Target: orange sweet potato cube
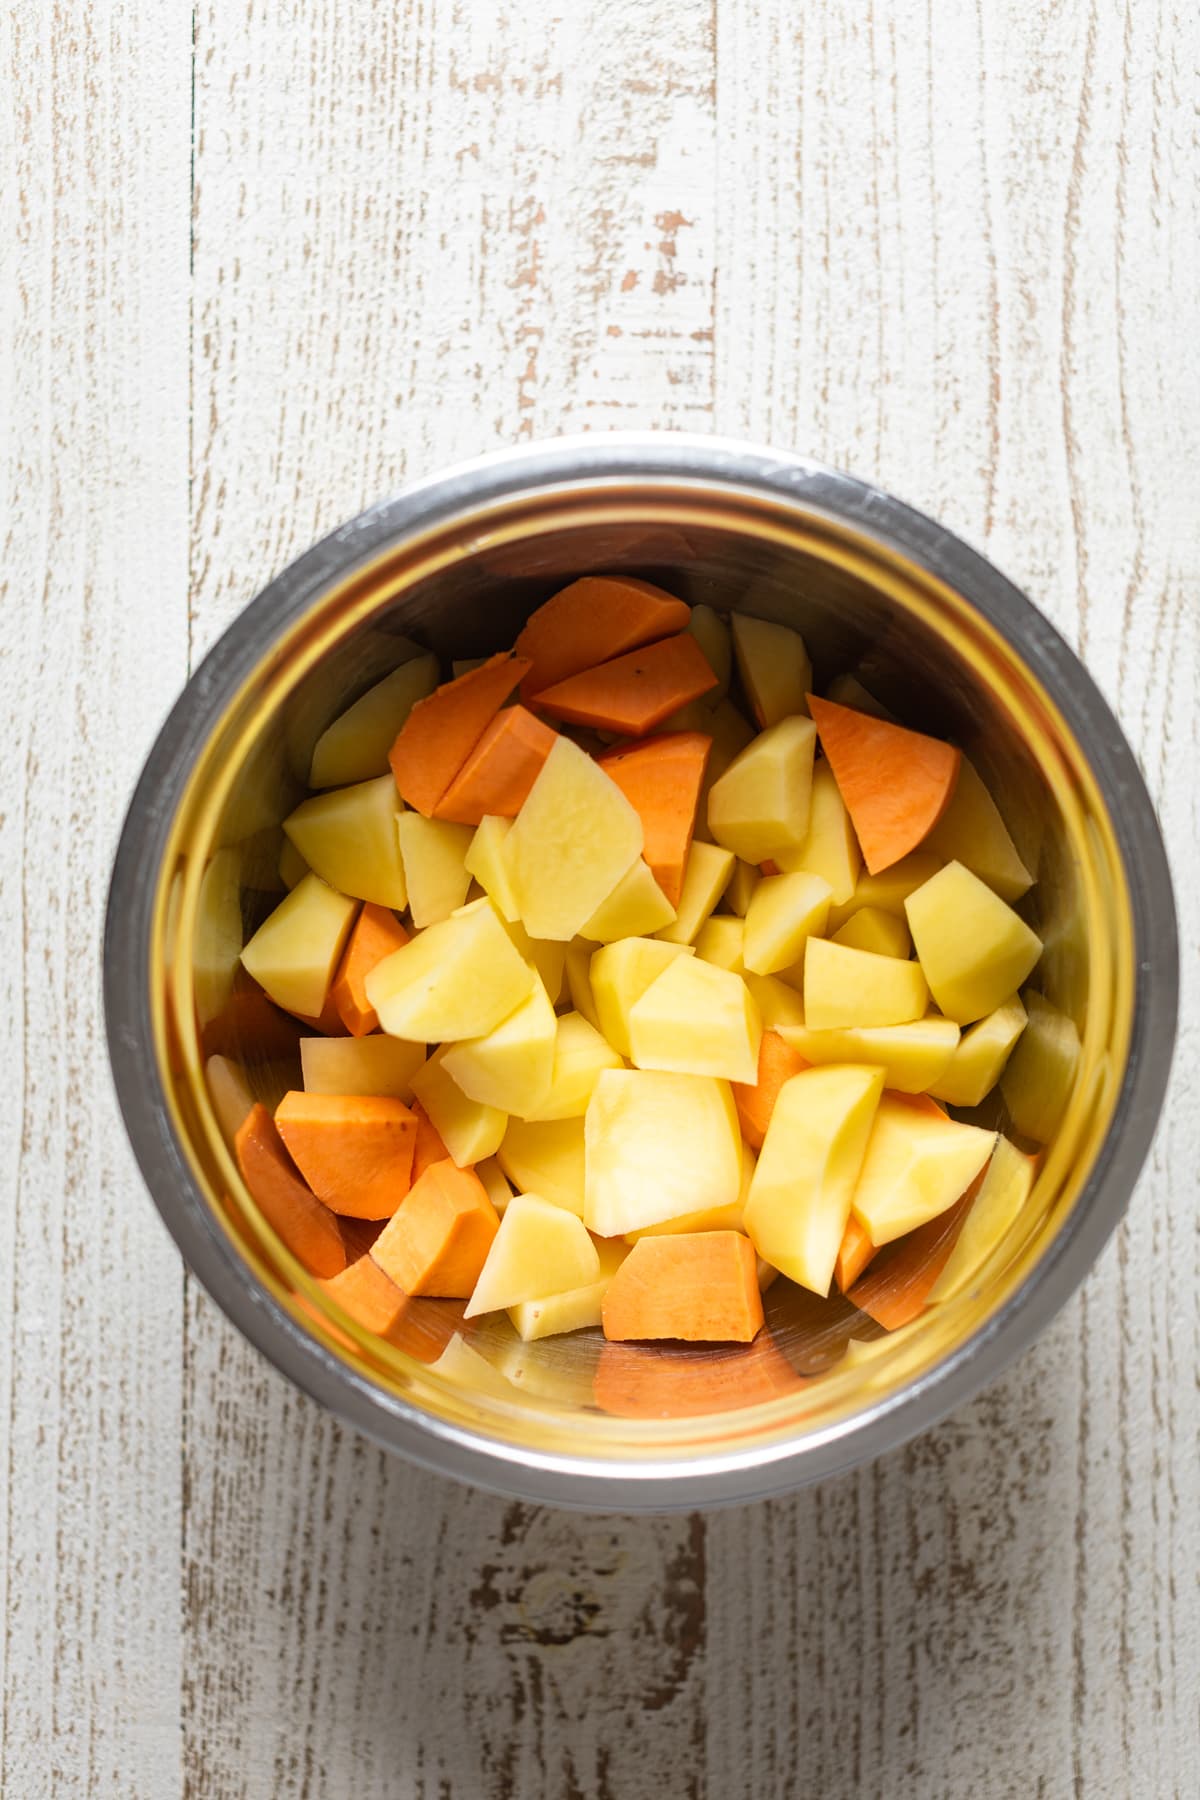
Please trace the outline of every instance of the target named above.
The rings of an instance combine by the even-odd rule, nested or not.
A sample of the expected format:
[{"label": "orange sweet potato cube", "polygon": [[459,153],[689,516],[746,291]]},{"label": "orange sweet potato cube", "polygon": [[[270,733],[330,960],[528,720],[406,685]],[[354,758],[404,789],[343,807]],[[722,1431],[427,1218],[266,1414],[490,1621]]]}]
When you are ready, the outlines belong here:
[{"label": "orange sweet potato cube", "polygon": [[500,1223],[484,1185],[473,1169],[460,1169],[448,1158],[428,1166],[370,1252],[386,1275],[408,1294],[467,1299],[473,1291]]}]

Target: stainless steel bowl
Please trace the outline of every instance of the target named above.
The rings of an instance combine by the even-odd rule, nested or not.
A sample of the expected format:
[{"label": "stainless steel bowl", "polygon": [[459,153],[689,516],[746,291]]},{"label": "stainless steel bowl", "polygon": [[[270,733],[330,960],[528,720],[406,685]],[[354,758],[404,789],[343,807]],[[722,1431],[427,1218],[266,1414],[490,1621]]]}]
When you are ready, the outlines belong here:
[{"label": "stainless steel bowl", "polygon": [[[665,435],[576,438],[481,459],[414,485],[339,529],[272,581],[224,636],[189,683],[157,740],[135,792],[116,858],[106,927],[105,994],[113,1072],[129,1133],[150,1191],[189,1264],[236,1325],[287,1375],[343,1419],[427,1466],[508,1494],[601,1510],[691,1507],[776,1493],[874,1456],[936,1420],[992,1378],[1043,1327],[1082,1279],[1122,1214],[1150,1143],[1168,1076],[1177,1002],[1177,942],[1168,868],[1152,808],[1129,747],[1087,673],[1039,612],[991,565],[938,525],[870,486],[802,459],[722,440]],[[503,1323],[462,1331],[446,1303],[414,1302],[407,1329],[390,1343],[367,1335],[306,1276],[266,1225],[237,1174],[204,1078],[214,993],[226,995],[231,968],[214,974],[213,890],[233,881],[246,929],[273,903],[280,820],[298,797],[315,737],[337,710],[403,657],[399,635],[464,658],[509,645],[528,610],[579,572],[638,572],[685,596],[798,626],[821,678],[852,665],[911,722],[954,737],[980,762],[1037,877],[1030,915],[1048,945],[1037,979],[1050,1000],[1075,1020],[1084,1047],[1074,1090],[1047,1151],[1009,1264],[865,1357],[842,1355],[856,1315],[789,1293],[769,1307],[769,1328],[748,1351],[652,1352],[573,1338],[517,1350]],[[224,1011],[217,1021],[264,1094],[280,1078]]]}]

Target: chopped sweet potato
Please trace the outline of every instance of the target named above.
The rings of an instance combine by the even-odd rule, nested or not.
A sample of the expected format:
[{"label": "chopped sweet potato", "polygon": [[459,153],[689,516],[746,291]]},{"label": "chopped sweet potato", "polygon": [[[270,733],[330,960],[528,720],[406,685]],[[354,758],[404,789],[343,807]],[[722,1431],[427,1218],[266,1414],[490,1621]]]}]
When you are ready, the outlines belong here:
[{"label": "chopped sweet potato", "polygon": [[632,737],[643,737],[685,705],[717,686],[718,679],[693,636],[686,631],[572,676],[537,694],[537,708],[563,720]]},{"label": "chopped sweet potato", "polygon": [[427,1168],[372,1248],[371,1255],[389,1277],[409,1295],[427,1295],[448,1298],[470,1298],[500,1223],[484,1185],[472,1169],[460,1169],[448,1158]]},{"label": "chopped sweet potato", "polygon": [[642,818],[645,860],[671,906],[678,907],[697,811],[697,806],[713,739],[701,732],[683,731],[650,738],[639,744],[615,749],[597,759]]},{"label": "chopped sweet potato", "polygon": [[947,1109],[927,1093],[908,1093],[888,1087],[885,1091],[889,1100],[923,1116],[949,1120]]},{"label": "chopped sweet potato", "polygon": [[429,818],[497,713],[530,667],[528,660],[500,652],[415,704],[390,751],[389,762],[400,794],[408,805]]},{"label": "chopped sweet potato", "polygon": [[[321,1282],[321,1286],[361,1325],[424,1364],[434,1364],[463,1323],[463,1302],[411,1297],[403,1293],[369,1254],[363,1253],[341,1274]],[[347,1347],[358,1350],[346,1336]]]},{"label": "chopped sweet potato", "polygon": [[520,809],[555,742],[556,732],[521,705],[512,705],[496,715],[433,810],[436,819],[477,826],[488,815],[513,819]]},{"label": "chopped sweet potato", "polygon": [[822,746],[857,835],[868,871],[874,875],[894,864],[920,844],[942,817],[954,792],[962,754],[948,743],[811,695],[807,698]]},{"label": "chopped sweet potato", "polygon": [[851,1212],[847,1220],[834,1269],[835,1282],[843,1295],[853,1286],[875,1255],[875,1248],[867,1231]]},{"label": "chopped sweet potato", "polygon": [[756,1084],[732,1083],[732,1089],[744,1140],[754,1151],[761,1149],[769,1122],[780,1090],[786,1081],[809,1067],[809,1063],[774,1030],[765,1030],[760,1041]]},{"label": "chopped sweet potato", "polygon": [[391,1280],[369,1253],[360,1256],[337,1275],[322,1280],[321,1286],[353,1318],[367,1330],[386,1335],[396,1323],[409,1303],[408,1298]]},{"label": "chopped sweet potato", "polygon": [[891,1332],[911,1322],[924,1310],[929,1293],[948,1260],[983,1177],[982,1171],[961,1199],[943,1213],[878,1252],[868,1273],[847,1290],[847,1300]]},{"label": "chopped sweet potato", "polygon": [[330,1000],[347,1032],[355,1036],[369,1035],[378,1029],[378,1016],[366,999],[365,980],[370,971],[387,956],[410,941],[410,934],[389,909],[373,903],[365,903],[354,925],[330,992]]},{"label": "chopped sweet potato", "polygon": [[291,1015],[303,1025],[309,1033],[335,1037],[350,1035],[336,1003],[331,982],[320,1014],[316,1016],[295,1012]]},{"label": "chopped sweet potato", "polygon": [[291,1156],[318,1197],[335,1213],[370,1219],[390,1218],[409,1190],[417,1124],[410,1109],[399,1099],[383,1096],[339,1096],[295,1090],[286,1094],[276,1111],[275,1124]]},{"label": "chopped sweet potato", "polygon": [[244,1182],[264,1218],[300,1263],[313,1275],[326,1278],[338,1274],[346,1266],[346,1252],[336,1217],[305,1184],[291,1159],[266,1107],[256,1102],[235,1137],[235,1155]]},{"label": "chopped sweet potato", "polygon": [[739,1232],[726,1230],[674,1236],[641,1237],[614,1276],[603,1301],[603,1334],[612,1341],[672,1338],[693,1341],[750,1342],[764,1322],[754,1246]]},{"label": "chopped sweet potato", "polygon": [[522,696],[527,699],[579,672],[687,628],[690,616],[690,607],[649,583],[632,577],[600,576],[577,579],[533,612],[516,640],[516,655],[530,659],[531,666],[522,683]]}]

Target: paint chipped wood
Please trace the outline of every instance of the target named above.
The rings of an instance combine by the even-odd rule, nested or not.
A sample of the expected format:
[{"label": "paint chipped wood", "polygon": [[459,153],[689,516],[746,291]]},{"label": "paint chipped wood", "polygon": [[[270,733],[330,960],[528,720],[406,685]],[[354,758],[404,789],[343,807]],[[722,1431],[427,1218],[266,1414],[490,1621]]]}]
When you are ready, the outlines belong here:
[{"label": "paint chipped wood", "polygon": [[640,1800],[640,1796],[1179,1795],[1200,1786],[1194,1704],[1200,1661],[1197,1235],[1197,967],[1185,957],[1184,1028],[1168,1115],[1126,1224],[1076,1302],[1008,1374],[944,1425],[872,1468],[768,1506],[661,1520],[589,1519],[475,1495],[398,1463],[334,1425],[249,1351],[181,1270],[135,1177],[108,1094],[95,1000],[98,910],[122,802],[157,722],[186,671],[267,576],[321,532],[409,476],[475,451],[563,430],[662,426],[738,433],[815,453],[891,487],[988,549],[1084,652],[1143,760],[1174,854],[1185,945],[1200,941],[1197,792],[1200,531],[1187,477],[1200,463],[1200,366],[1191,317],[1200,269],[1190,12],[1174,0],[1139,8],[852,6],[841,0],[619,0],[540,10],[501,0],[425,0],[400,8],[315,0],[292,9],[216,0],[178,11],[108,0],[77,14],[23,0],[0,15],[0,161],[15,196],[0,274],[11,354],[0,362],[6,781],[0,782],[0,928],[14,1076],[0,1117],[6,1322],[0,1330],[0,1792],[268,1800],[352,1792],[360,1800]]}]

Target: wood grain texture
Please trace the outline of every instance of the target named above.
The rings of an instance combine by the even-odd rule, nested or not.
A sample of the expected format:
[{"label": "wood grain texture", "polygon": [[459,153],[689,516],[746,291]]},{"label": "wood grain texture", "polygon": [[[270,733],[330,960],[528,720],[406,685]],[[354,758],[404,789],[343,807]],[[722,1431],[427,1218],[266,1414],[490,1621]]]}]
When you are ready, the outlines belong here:
[{"label": "wood grain texture", "polygon": [[[568,428],[711,424],[715,160],[712,19],[708,0],[562,8],[551,19],[515,5],[413,5],[398,19],[355,5],[304,9],[305,31],[283,30],[269,12],[209,2],[197,18],[192,630],[198,652],[276,566],[407,474],[526,437]],[[341,1431],[255,1359],[192,1283],[187,1311],[184,1728],[188,1796],[460,1796],[488,1800],[705,1792],[704,1522],[587,1520],[495,1502],[391,1461]]]},{"label": "wood grain texture", "polygon": [[[141,0],[16,5],[0,15],[0,164],[12,227],[0,237],[1,569],[0,705],[11,735],[0,816],[0,942],[24,945],[0,975],[24,1084],[0,1110],[0,1263],[10,1294],[0,1345],[1,1792],[261,1800],[354,1793],[356,1800],[640,1800],[644,1797],[1187,1796],[1200,1786],[1196,1692],[1200,1669],[1200,1272],[1192,1171],[1200,1164],[1198,810],[1200,351],[1194,21],[1182,3],[938,7],[914,0],[621,0],[539,9],[503,1],[199,0],[194,17]],[[891,487],[989,551],[1083,651],[1143,760],[1174,853],[1185,955],[1183,1030],[1167,1117],[1123,1231],[1051,1332],[971,1407],[875,1467],[769,1506],[665,1520],[591,1519],[491,1500],[392,1461],[332,1423],[251,1353],[177,1265],[133,1174],[100,1068],[96,923],[118,810],[159,716],[184,673],[263,581],[319,533],[412,473],[520,438],[608,426],[715,428],[813,452]]]},{"label": "wood grain texture", "polygon": [[0,1379],[0,1793],[162,1796],[179,1791],[182,1283],[177,1257],[144,1200],[110,1094],[99,1005],[98,938],[109,864],[123,808],[145,748],[186,670],[188,30],[155,6],[110,0],[80,11],[23,0],[0,16],[0,618],[0,711],[6,738],[0,785],[0,932],[7,1075],[0,1111],[0,1276],[3,1282]]}]

